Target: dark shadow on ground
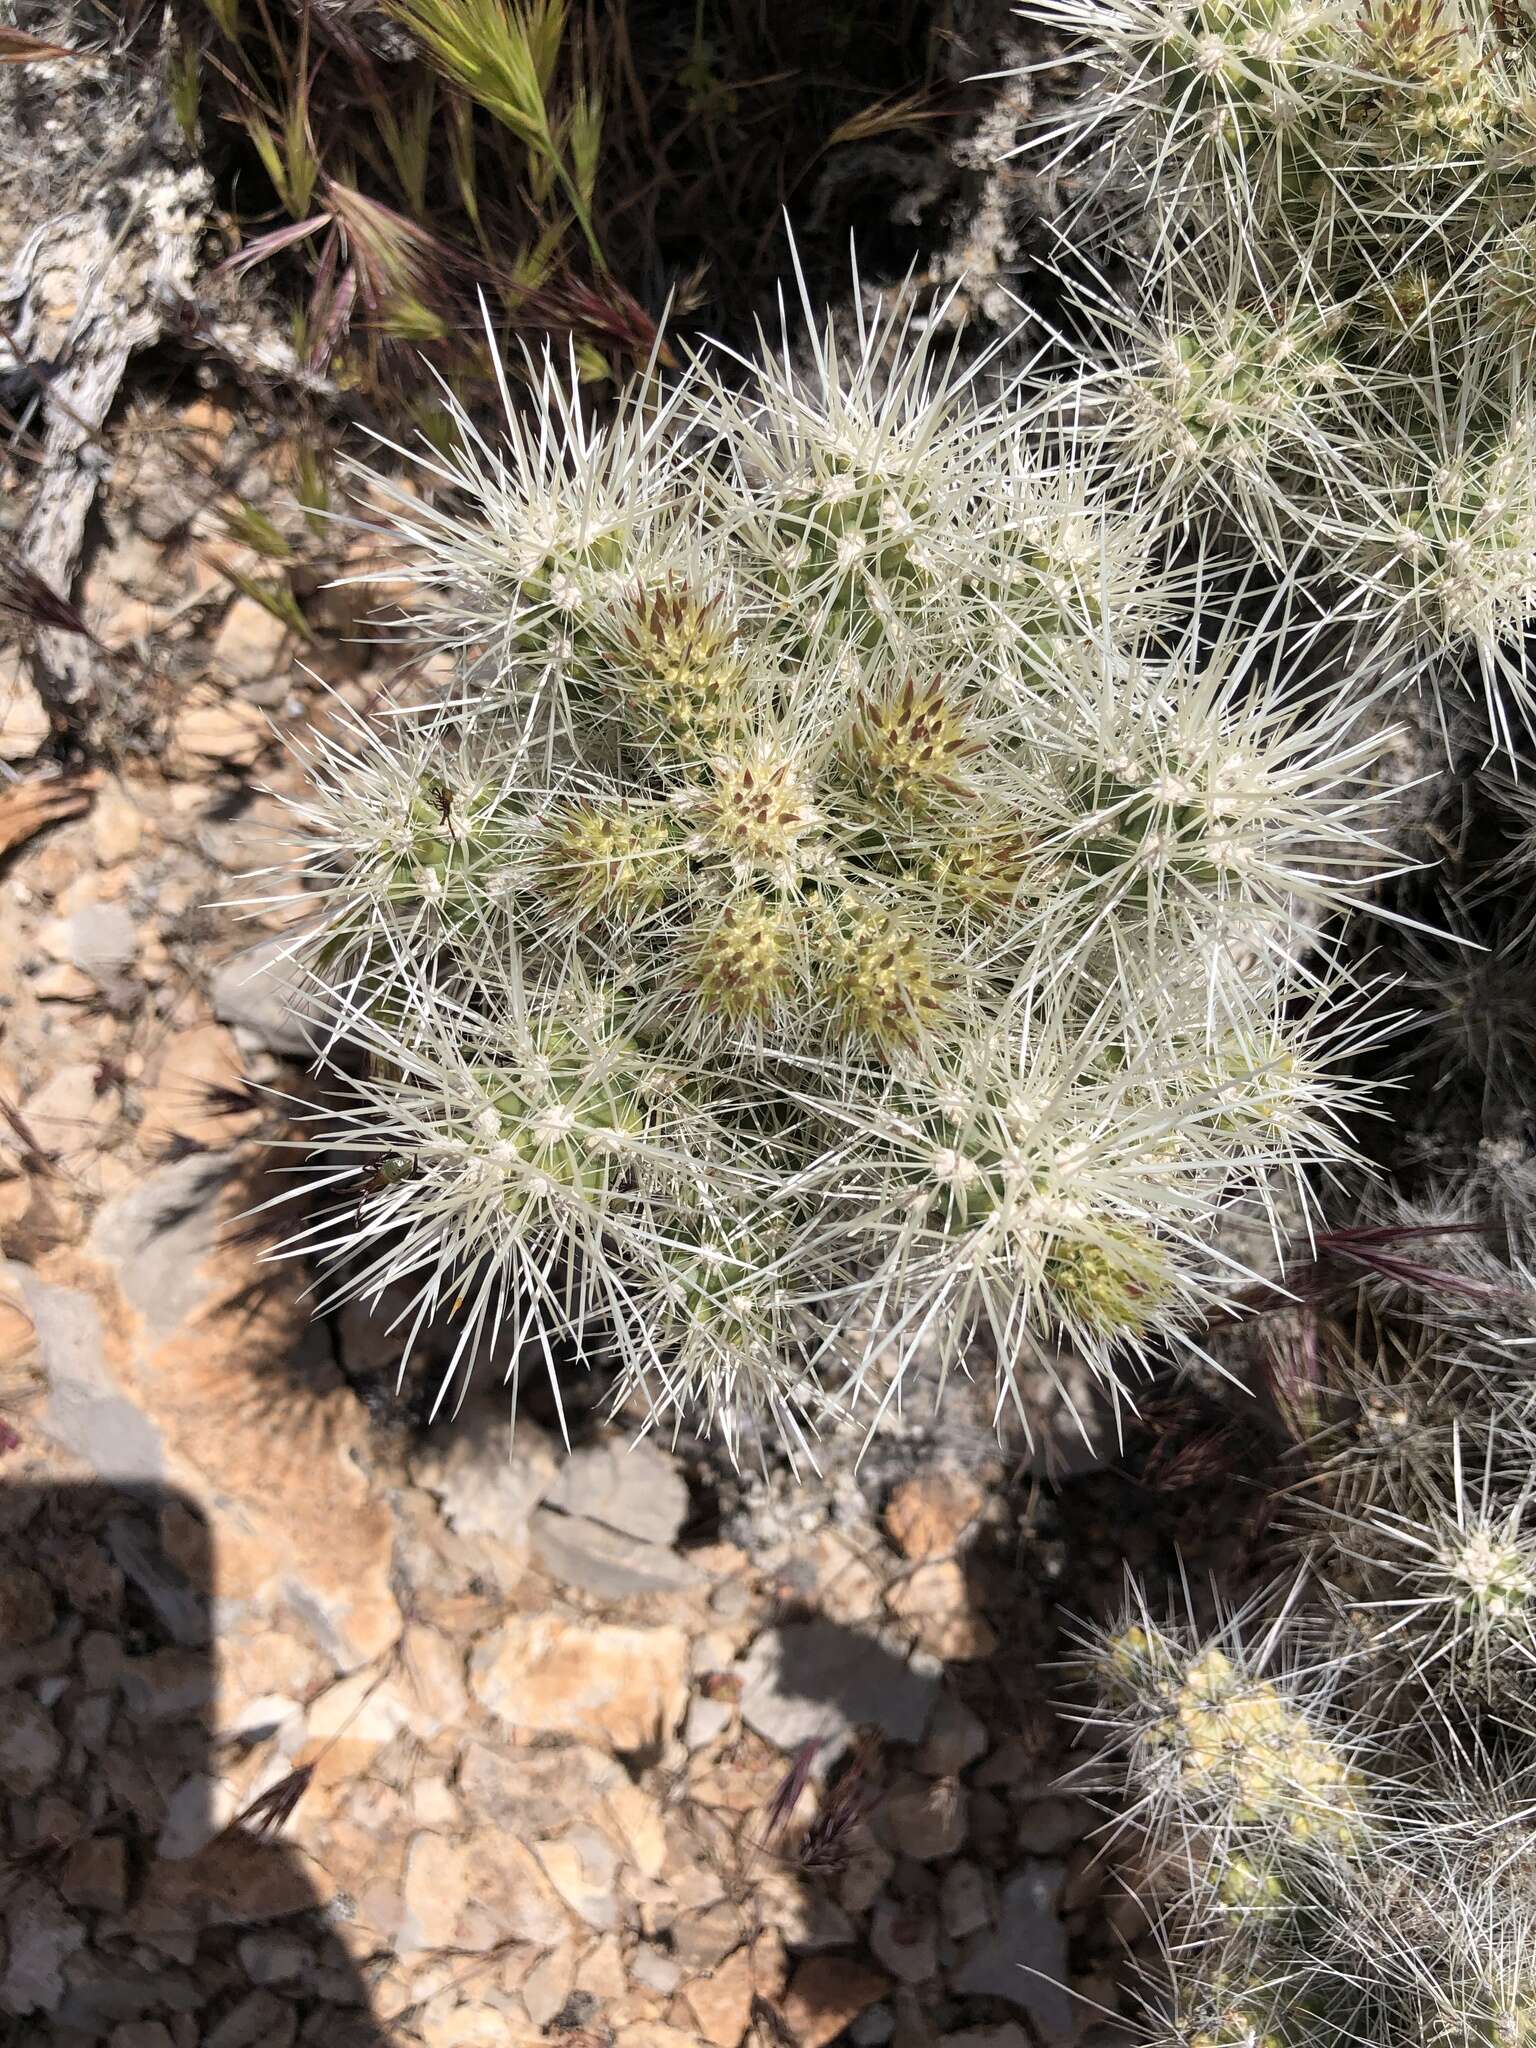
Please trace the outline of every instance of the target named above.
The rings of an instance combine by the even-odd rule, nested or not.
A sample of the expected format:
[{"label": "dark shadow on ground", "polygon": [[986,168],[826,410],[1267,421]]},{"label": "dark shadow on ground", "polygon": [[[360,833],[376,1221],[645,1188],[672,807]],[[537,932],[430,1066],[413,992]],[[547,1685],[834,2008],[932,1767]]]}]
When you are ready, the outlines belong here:
[{"label": "dark shadow on ground", "polygon": [[110,2039],[125,2023],[144,2023],[144,2041],[190,2048],[225,2039],[255,2048],[382,2048],[387,2036],[367,2011],[367,1992],[321,1908],[302,1857],[280,1839],[281,1801],[219,1830],[210,1816],[210,1791],[219,1766],[213,1711],[217,1680],[212,1562],[208,1528],[195,1502],[165,1487],[98,1485],[0,1487],[0,2002],[2,2048],[61,2048]]}]

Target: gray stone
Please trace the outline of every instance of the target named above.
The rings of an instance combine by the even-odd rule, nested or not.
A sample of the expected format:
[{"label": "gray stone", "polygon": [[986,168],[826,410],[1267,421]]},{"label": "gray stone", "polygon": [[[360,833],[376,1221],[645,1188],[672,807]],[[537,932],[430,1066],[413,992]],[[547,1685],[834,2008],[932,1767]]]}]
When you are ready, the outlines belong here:
[{"label": "gray stone", "polygon": [[988,1880],[979,1866],[966,1860],[957,1860],[945,1871],[940,1888],[940,1912],[945,1932],[951,1939],[960,1940],[975,1934],[991,1925],[993,1917]]},{"label": "gray stone", "polygon": [[463,1748],[457,1788],[466,1810],[482,1825],[491,1825],[523,1843],[557,1837],[569,1824],[573,1813],[593,1814],[600,1807],[607,1785],[626,1777],[621,1764],[586,1745],[542,1748],[489,1744],[470,1739]]},{"label": "gray stone", "polygon": [[989,1732],[982,1720],[946,1689],[940,1695],[923,1744],[916,1758],[917,1768],[931,1777],[957,1776],[986,1752]]},{"label": "gray stone", "polygon": [[248,1993],[206,2036],[205,2048],[291,2048],[296,2037],[297,2019],[294,2007],[263,1988]]},{"label": "gray stone", "polygon": [[161,1545],[131,1516],[116,1516],[107,1521],[106,1548],[127,1579],[142,1593],[174,1642],[185,1647],[205,1645],[209,1634],[208,1604],[184,1573],[167,1558]]},{"label": "gray stone", "polygon": [[106,1204],[98,1214],[87,1244],[91,1253],[114,1267],[125,1297],[144,1319],[152,1342],[167,1338],[186,1328],[207,1298],[209,1283],[205,1265],[218,1246],[221,1234],[220,1199],[232,1167],[221,1157],[195,1155],[155,1170]]},{"label": "gray stone", "polygon": [[739,1579],[731,1579],[718,1586],[709,1600],[710,1612],[723,1621],[735,1621],[745,1616],[751,1603],[751,1596],[746,1586]]},{"label": "gray stone", "polygon": [[1020,1813],[1016,1835],[1017,1847],[1026,1854],[1049,1856],[1060,1854],[1073,1846],[1089,1832],[1094,1823],[1094,1811],[1083,1799],[1067,1796],[1050,1796],[1031,1801]]},{"label": "gray stone", "polygon": [[175,2048],[174,2039],[169,2030],[162,2022],[154,2020],[127,2021],[114,2029],[110,2039],[109,2048]]},{"label": "gray stone", "polygon": [[303,968],[292,957],[292,941],[278,936],[226,961],[214,974],[211,993],[215,1019],[234,1028],[241,1047],[307,1059],[323,1040],[317,1017],[312,987]]},{"label": "gray stone", "polygon": [[261,1932],[242,1937],[237,1945],[240,1962],[252,1986],[266,1986],[284,1984],[308,1977],[313,1967],[313,1955],[308,1946],[298,1939],[276,1932]]},{"label": "gray stone", "polygon": [[43,1427],[50,1438],[83,1460],[101,1478],[119,1482],[161,1481],[165,1474],[165,1452],[160,1431],[148,1416],[125,1399],[102,1365],[105,1337],[96,1303],[75,1290],[43,1283],[26,1267],[13,1264],[5,1269],[19,1280],[28,1313],[34,1325],[40,1359],[49,1387]]},{"label": "gray stone", "polygon": [[[945,2034],[940,2037],[939,2048],[1031,2048],[1029,2037],[1018,2023],[1006,2022],[994,2026],[973,2028]],[[1125,2048],[1126,2037],[1122,2032],[1118,2037],[1118,2048]]]},{"label": "gray stone", "polygon": [[55,1601],[47,1581],[37,1572],[23,1565],[9,1564],[0,1583],[0,1642],[8,1650],[34,1647],[52,1634],[56,1620]]},{"label": "gray stone", "polygon": [[167,1801],[165,1815],[156,1846],[157,1855],[166,1862],[187,1860],[208,1844],[219,1831],[223,1823],[216,1804],[216,1781],[205,1772],[194,1772],[182,1781]]},{"label": "gray stone", "polygon": [[138,938],[132,917],[123,903],[102,902],[85,905],[68,919],[68,940],[70,956],[75,966],[98,981],[112,979],[135,960],[138,950]]},{"label": "gray stone", "polygon": [[767,1630],[756,1638],[742,1666],[742,1719],[753,1731],[786,1752],[817,1738],[824,1744],[818,1760],[823,1766],[860,1726],[874,1726],[892,1740],[920,1743],[939,1691],[937,1680],[915,1671],[895,1653],[870,1638],[830,1622],[817,1620]]},{"label": "gray stone", "polygon": [[637,1948],[629,1964],[629,1976],[634,1984],[663,1996],[668,1996],[676,1989],[682,1974],[679,1964],[663,1950],[651,1944],[641,1943]]},{"label": "gray stone", "polygon": [[25,1874],[6,1897],[3,1908],[6,1960],[5,1974],[0,1980],[0,2012],[16,2015],[56,2012],[65,1997],[64,1964],[85,1941],[85,1929],[79,1919],[66,1910],[51,1886]]},{"label": "gray stone", "polygon": [[72,1956],[65,1967],[65,1994],[56,2016],[59,2024],[74,2027],[98,2039],[115,2025],[136,2020],[150,2010],[170,2003],[166,1973],[90,1949]]},{"label": "gray stone", "polygon": [[125,1703],[137,1719],[158,1722],[204,1713],[211,1707],[213,1680],[211,1660],[203,1653],[181,1649],[163,1649],[127,1661],[120,1677]]},{"label": "gray stone", "polygon": [[895,2015],[889,2004],[878,2003],[868,2008],[855,2019],[848,2031],[857,2048],[880,2048],[891,2039],[895,2029]]},{"label": "gray stone", "polygon": [[913,1985],[929,1981],[938,1971],[937,1929],[931,1908],[925,1904],[906,1903],[885,1896],[876,1902],[868,1937],[870,1951],[883,1968],[901,1983]]},{"label": "gray stone", "polygon": [[559,1583],[608,1599],[685,1590],[697,1583],[698,1572],[672,1550],[626,1535],[585,1517],[558,1513],[546,1507],[536,1510],[528,1527],[533,1549],[541,1564]]},{"label": "gray stone", "polygon": [[125,1844],[119,1836],[103,1835],[87,1838],[76,1844],[65,1860],[59,1875],[59,1890],[67,1905],[105,1912],[121,1912],[126,1901],[127,1873]]},{"label": "gray stone", "polygon": [[0,1789],[21,1796],[34,1794],[50,1781],[63,1758],[64,1744],[52,1721],[37,1702],[16,1690],[0,1694]]},{"label": "gray stone", "polygon": [[921,1861],[933,1861],[956,1854],[966,1841],[969,1794],[957,1779],[924,1780],[907,1775],[891,1788],[879,1811],[880,1826],[888,1843],[899,1854]]},{"label": "gray stone", "polygon": [[436,1497],[446,1520],[456,1533],[465,1537],[487,1536],[513,1545],[525,1537],[529,1518],[554,1483],[559,1469],[555,1453],[543,1431],[521,1420],[510,1434],[504,1414],[493,1420],[482,1413],[470,1419],[472,1427],[448,1425],[431,1433],[412,1459],[412,1478]]},{"label": "gray stone", "polygon": [[1002,1886],[995,1929],[972,1940],[950,1981],[952,1990],[962,1995],[998,1997],[1028,2014],[1047,2042],[1068,2042],[1075,2031],[1074,2004],[1069,1986],[1068,1945],[1057,1909],[1065,1868],[1061,1861],[1030,1859],[1013,1872]]},{"label": "gray stone", "polygon": [[563,1463],[546,1503],[573,1516],[584,1516],[636,1541],[663,1546],[671,1545],[688,1517],[690,1503],[686,1482],[675,1460],[648,1436],[628,1442],[606,1442],[576,1451]]},{"label": "gray stone", "polygon": [[698,1695],[691,1700],[684,1725],[683,1736],[684,1744],[690,1752],[707,1747],[730,1727],[734,1711],[731,1702]]}]

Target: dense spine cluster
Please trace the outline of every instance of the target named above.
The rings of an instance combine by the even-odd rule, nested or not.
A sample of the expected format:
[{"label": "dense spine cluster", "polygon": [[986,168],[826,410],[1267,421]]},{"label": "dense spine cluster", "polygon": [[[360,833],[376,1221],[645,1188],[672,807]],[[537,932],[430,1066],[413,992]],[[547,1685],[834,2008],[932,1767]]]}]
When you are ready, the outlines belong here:
[{"label": "dense spine cluster", "polygon": [[454,453],[425,459],[430,496],[400,496],[395,524],[431,604],[423,626],[455,671],[434,702],[315,744],[304,853],[320,914],[310,951],[332,1032],[371,1054],[360,1098],[324,1135],[362,1156],[301,1242],[350,1289],[411,1288],[406,1328],[452,1310],[466,1361],[492,1326],[544,1347],[609,1348],[659,1417],[702,1416],[735,1441],[766,1416],[798,1442],[808,1423],[893,1398],[916,1365],[940,1380],[979,1327],[994,1341],[1001,1401],[1040,1343],[1068,1335],[1106,1376],[1241,1284],[1211,1240],[1223,1217],[1256,1205],[1278,1235],[1312,1165],[1346,1151],[1327,1058],[1349,1040],[1326,933],[1384,863],[1369,809],[1375,747],[1353,704],[1310,696],[1291,660],[1290,590],[1169,581],[1147,525],[1120,508],[1076,447],[1039,430],[1042,386],[983,394],[981,368],[940,361],[914,325],[877,319],[847,352],[831,329],[747,367],[696,363],[665,388],[651,379],[601,428],[549,365],[491,440],[463,417]]},{"label": "dense spine cluster", "polygon": [[1074,399],[1107,471],[1136,471],[1146,497],[1175,522],[1220,525],[1239,546],[1294,563],[1307,555],[1332,622],[1355,628],[1352,660],[1443,685],[1475,661],[1496,705],[1503,682],[1523,709],[1528,696],[1524,636],[1536,612],[1536,424],[1530,404],[1536,247],[1536,61],[1519,11],[1453,0],[1033,0],[1025,12],[1094,66],[1094,85],[1045,120],[1028,145],[1058,165],[1070,203],[1063,230],[1070,249],[1108,229],[1127,291],[1088,308],[1109,346]]}]

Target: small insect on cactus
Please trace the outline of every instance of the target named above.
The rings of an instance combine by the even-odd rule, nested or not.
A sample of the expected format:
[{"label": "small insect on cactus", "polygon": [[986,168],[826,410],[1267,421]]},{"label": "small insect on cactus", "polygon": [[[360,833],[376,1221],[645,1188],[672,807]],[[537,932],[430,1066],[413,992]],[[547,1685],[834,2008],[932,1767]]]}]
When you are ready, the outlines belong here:
[{"label": "small insect on cactus", "polygon": [[753,365],[745,393],[697,363],[665,394],[651,379],[599,429],[548,363],[493,443],[462,417],[459,451],[423,464],[445,498],[402,501],[398,528],[435,603],[426,632],[458,674],[431,704],[315,744],[315,792],[299,809],[319,920],[309,953],[331,1028],[371,1054],[357,1100],[321,1133],[360,1161],[337,1169],[338,1207],[301,1236],[344,1291],[407,1285],[406,1335],[438,1312],[458,1317],[461,1361],[503,1324],[557,1367],[556,1343],[618,1358],[618,1399],[641,1389],[657,1417],[702,1416],[735,1443],[766,1417],[792,1438],[869,1394],[886,1402],[920,1362],[940,1381],[980,1325],[994,1340],[1002,1398],[1038,1340],[1068,1334],[1107,1377],[1242,1282],[1209,1242],[1228,1211],[1256,1204],[1278,1218],[1277,1190],[1344,1150],[1327,1060],[1345,1041],[1327,924],[1382,865],[1368,813],[1373,746],[1347,708],[1298,703],[1283,662],[1285,597],[1170,596],[1144,534],[1105,504],[1077,460],[1030,431],[1039,393],[994,395],[899,317],[864,321],[850,357],[833,328]]}]

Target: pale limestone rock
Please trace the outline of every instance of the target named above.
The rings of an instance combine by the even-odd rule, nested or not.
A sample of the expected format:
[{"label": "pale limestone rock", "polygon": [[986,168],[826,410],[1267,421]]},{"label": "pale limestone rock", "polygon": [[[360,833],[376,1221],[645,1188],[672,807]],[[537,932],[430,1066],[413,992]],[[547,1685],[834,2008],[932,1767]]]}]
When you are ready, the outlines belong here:
[{"label": "pale limestone rock", "polygon": [[478,1644],[470,1660],[470,1688],[483,1706],[514,1729],[595,1736],[621,1753],[652,1750],[676,1727],[686,1706],[687,1638],[677,1627],[632,1629],[603,1624],[585,1625],[542,1614],[517,1616]]}]

